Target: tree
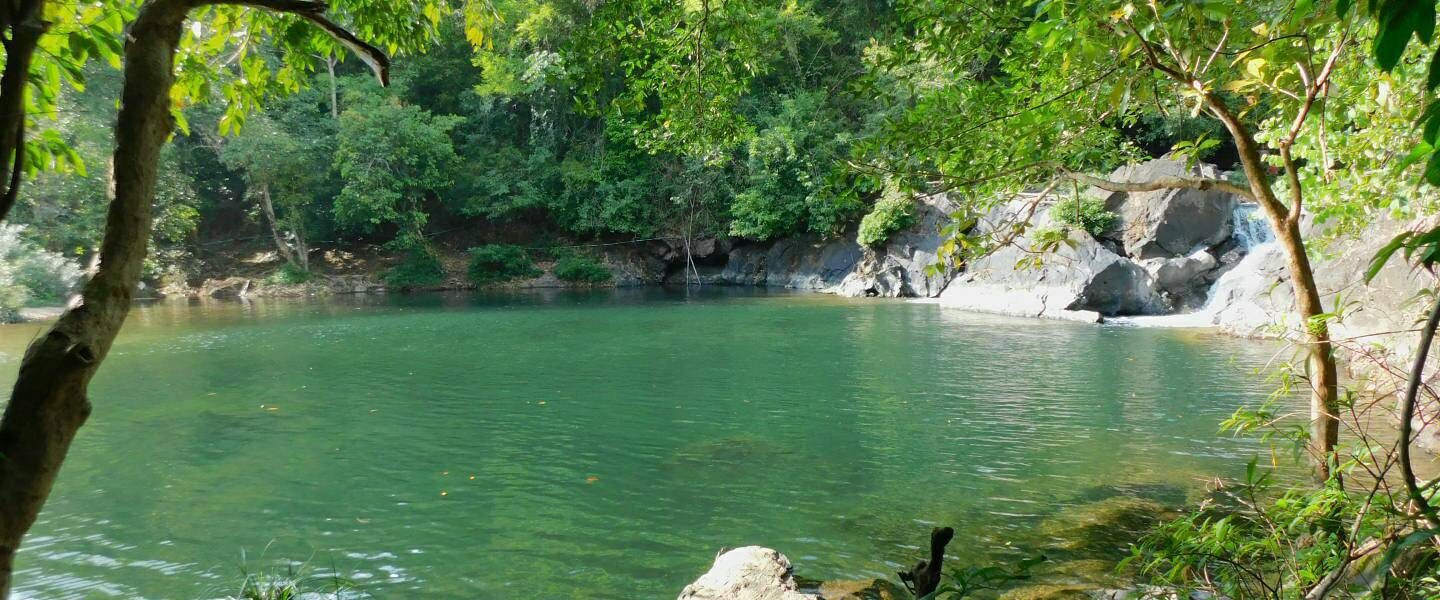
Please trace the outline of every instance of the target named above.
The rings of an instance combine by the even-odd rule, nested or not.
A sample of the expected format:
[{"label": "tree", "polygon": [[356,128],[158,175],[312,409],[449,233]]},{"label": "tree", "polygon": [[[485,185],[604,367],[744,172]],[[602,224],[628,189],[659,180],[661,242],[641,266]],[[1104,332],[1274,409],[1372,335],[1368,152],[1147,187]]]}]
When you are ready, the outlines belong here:
[{"label": "tree", "polygon": [[[159,155],[175,124],[171,91],[176,79],[175,60],[191,10],[213,6],[204,0],[149,0],[130,26],[125,51],[125,77],[115,135],[114,172],[115,186],[97,271],[84,287],[82,304],[69,310],[28,349],[0,425],[0,597],[7,597],[11,586],[14,557],[24,535],[35,520],[50,491],[74,437],[92,410],[87,394],[88,383],[104,359],[128,313],[140,277],[148,245],[151,204],[155,196]],[[291,13],[331,34],[372,63],[383,81],[389,65],[385,55],[325,18],[326,5],[306,0],[256,0],[242,5]]]},{"label": "tree", "polygon": [[245,173],[249,186],[249,192],[258,202],[279,254],[288,264],[302,272],[309,272],[309,247],[306,240],[309,227],[307,216],[318,199],[325,193],[329,180],[334,128],[327,118],[316,113],[278,123],[267,116],[252,119],[241,133],[224,143],[220,158],[228,165]]},{"label": "tree", "polygon": [[[877,69],[904,82],[901,90],[915,99],[913,109],[890,123],[887,134],[869,143],[864,167],[881,172],[921,172],[948,189],[961,190],[976,213],[1028,185],[1080,184],[1127,192],[1177,188],[1215,189],[1233,193],[1260,207],[1284,251],[1301,323],[1295,332],[1307,355],[1311,413],[1310,447],[1322,480],[1331,474],[1338,435],[1339,390],[1329,321],[1335,316],[1323,306],[1300,225],[1311,186],[1335,186],[1338,164],[1323,159],[1335,106],[1326,100],[1338,70],[1352,59],[1355,31],[1324,2],[1243,4],[1080,0],[974,7],[967,2],[915,3],[904,9],[915,33],[876,56]],[[1116,124],[1133,123],[1145,112],[1203,114],[1222,125],[1238,153],[1244,182],[1183,176],[1131,183],[1107,181],[1083,173],[1113,165],[1114,158],[1134,155]],[[962,236],[946,247],[952,252],[984,245]],[[1302,152],[1315,158],[1301,164],[1295,156]]]},{"label": "tree", "polygon": [[397,230],[390,246],[397,249],[413,250],[425,246],[424,228],[429,214],[423,207],[426,201],[437,196],[453,183],[453,173],[458,161],[449,132],[461,121],[458,117],[432,115],[427,111],[394,98],[380,97],[361,101],[341,115],[335,163],[345,183],[334,206],[338,223],[369,233],[380,225],[391,225]]}]

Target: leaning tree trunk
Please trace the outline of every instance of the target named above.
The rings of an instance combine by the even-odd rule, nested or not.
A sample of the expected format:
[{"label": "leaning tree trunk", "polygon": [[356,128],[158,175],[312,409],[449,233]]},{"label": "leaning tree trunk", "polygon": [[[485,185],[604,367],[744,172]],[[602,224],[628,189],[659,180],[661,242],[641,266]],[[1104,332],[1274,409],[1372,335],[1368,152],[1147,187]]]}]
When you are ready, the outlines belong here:
[{"label": "leaning tree trunk", "polygon": [[36,519],[49,494],[74,437],[92,411],[86,388],[123,325],[139,282],[151,228],[151,216],[159,155],[174,126],[170,97],[174,79],[174,56],[189,9],[215,3],[246,5],[296,14],[329,33],[367,62],[385,85],[388,81],[389,58],[324,17],[325,3],[309,0],[147,0],[127,33],[124,83],[115,134],[113,165],[114,196],[109,208],[98,268],[82,292],[82,303],[67,312],[27,350],[8,405],[0,419],[0,600],[8,597],[12,583],[14,559],[23,537]]},{"label": "leaning tree trunk", "polygon": [[48,30],[49,24],[43,20],[45,0],[21,0],[8,2],[3,16],[4,26],[8,31],[8,38],[0,40],[5,52],[5,65],[0,78],[0,164],[9,167],[0,173],[0,220],[4,220],[16,202],[23,170],[26,112],[26,98],[32,59],[41,36]]},{"label": "leaning tree trunk", "polygon": [[283,259],[292,266],[302,270],[307,270],[297,258],[289,244],[285,242],[274,208],[269,183],[261,183],[259,194],[260,202],[277,249]]},{"label": "leaning tree trunk", "polygon": [[125,80],[115,133],[114,174],[115,194],[109,209],[99,269],[83,290],[83,303],[65,313],[48,332],[31,344],[25,356],[9,402],[0,421],[0,598],[8,596],[15,554],[26,531],[33,524],[52,487],[75,434],[91,413],[86,387],[106,355],[128,313],[147,251],[158,158],[173,126],[169,95],[173,80],[173,57],[188,6],[179,0],[159,0],[146,5],[131,28],[125,54]]},{"label": "leaning tree trunk", "polygon": [[1300,228],[1301,208],[1301,192],[1293,163],[1289,159],[1288,147],[1282,149],[1292,189],[1292,206],[1286,207],[1275,195],[1256,141],[1251,133],[1217,96],[1207,95],[1206,100],[1210,109],[1225,125],[1236,145],[1252,195],[1276,233],[1277,240],[1284,252],[1302,328],[1302,341],[1306,348],[1310,395],[1309,399],[1311,423],[1309,446],[1316,463],[1316,478],[1323,482],[1332,477],[1339,430],[1338,407],[1338,369],[1324,309]]}]

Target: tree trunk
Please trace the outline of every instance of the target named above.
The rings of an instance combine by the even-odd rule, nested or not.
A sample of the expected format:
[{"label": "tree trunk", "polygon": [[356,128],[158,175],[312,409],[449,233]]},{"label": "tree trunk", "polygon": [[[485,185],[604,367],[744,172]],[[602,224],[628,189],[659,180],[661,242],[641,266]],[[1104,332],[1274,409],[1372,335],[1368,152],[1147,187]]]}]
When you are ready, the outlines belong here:
[{"label": "tree trunk", "polygon": [[295,253],[301,270],[308,273],[310,271],[309,266],[309,249],[306,241],[303,223],[298,219],[294,219],[296,222],[292,224],[292,231],[295,237]]},{"label": "tree trunk", "polygon": [[0,80],[0,166],[7,166],[0,178],[0,222],[6,218],[16,202],[23,168],[25,128],[27,118],[26,101],[31,64],[39,39],[48,30],[48,24],[43,20],[44,0],[24,0],[10,4],[10,11],[5,15],[10,37],[4,40],[5,64]]},{"label": "tree trunk", "polygon": [[332,56],[325,57],[328,72],[330,96],[330,106],[332,119],[338,120],[339,116],[338,103],[338,89],[335,68],[337,60]]},{"label": "tree trunk", "polygon": [[284,241],[274,209],[269,184],[263,182],[259,187],[259,192],[260,203],[277,249],[283,259],[293,266],[304,270],[302,265],[297,260],[289,244]]},{"label": "tree trunk", "polygon": [[174,56],[189,9],[208,3],[240,4],[295,14],[326,31],[367,62],[385,86],[388,82],[389,60],[384,53],[325,18],[326,3],[308,0],[147,0],[126,35],[124,80],[112,162],[114,196],[109,207],[98,268],[82,290],[82,303],[67,312],[27,349],[8,405],[0,419],[0,600],[8,597],[12,584],[14,559],[22,540],[47,499],[73,439],[92,411],[87,386],[109,351],[129,311],[141,275],[151,229],[151,217],[160,151],[174,128],[170,96],[174,81]]},{"label": "tree trunk", "polygon": [[[1339,430],[1338,407],[1338,370],[1327,323],[1321,316],[1325,313],[1300,229],[1301,195],[1293,165],[1287,160],[1287,171],[1291,173],[1292,205],[1287,208],[1275,195],[1256,141],[1251,133],[1230,111],[1221,99],[1209,93],[1206,97],[1208,107],[1226,127],[1235,142],[1253,197],[1262,209],[1286,255],[1291,283],[1303,329],[1302,343],[1306,344],[1307,361],[1311,390],[1309,403],[1311,416],[1310,451],[1316,462],[1316,478],[1323,482],[1330,478],[1334,464]],[[1289,156],[1286,148],[1283,155]]]},{"label": "tree trunk", "polygon": [[115,135],[114,172],[115,194],[109,208],[99,270],[83,289],[83,303],[67,312],[27,350],[9,402],[0,421],[0,599],[9,596],[16,550],[47,498],[74,437],[92,411],[86,387],[107,354],[128,313],[141,273],[151,227],[151,212],[160,150],[174,127],[169,94],[173,83],[173,57],[189,4],[181,0],[155,0],[144,5],[130,30],[125,55],[125,80]]}]

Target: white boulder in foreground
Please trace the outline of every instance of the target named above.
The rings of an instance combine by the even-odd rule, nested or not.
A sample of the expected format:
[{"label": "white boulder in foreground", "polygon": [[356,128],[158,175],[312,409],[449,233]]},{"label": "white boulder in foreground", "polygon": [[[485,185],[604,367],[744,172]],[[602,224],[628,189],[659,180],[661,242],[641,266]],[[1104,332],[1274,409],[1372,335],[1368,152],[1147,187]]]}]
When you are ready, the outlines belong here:
[{"label": "white boulder in foreground", "polygon": [[758,546],[749,546],[728,551],[718,556],[711,569],[682,591],[678,600],[819,600],[817,596],[801,593],[792,575],[792,566],[787,557],[775,550]]}]

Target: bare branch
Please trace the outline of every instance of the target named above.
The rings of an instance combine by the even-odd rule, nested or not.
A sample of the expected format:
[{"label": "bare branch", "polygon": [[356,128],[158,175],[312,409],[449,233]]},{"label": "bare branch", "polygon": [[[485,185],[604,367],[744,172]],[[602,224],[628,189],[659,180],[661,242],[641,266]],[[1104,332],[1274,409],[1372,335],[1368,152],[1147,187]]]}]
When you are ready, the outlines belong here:
[{"label": "bare branch", "polygon": [[1200,177],[1180,176],[1165,176],[1142,182],[1118,182],[1068,170],[1062,167],[1056,167],[1063,175],[1075,181],[1113,192],[1144,192],[1168,189],[1193,189],[1205,191],[1218,191],[1234,194],[1253,202],[1254,198],[1249,188],[1224,180]]}]

